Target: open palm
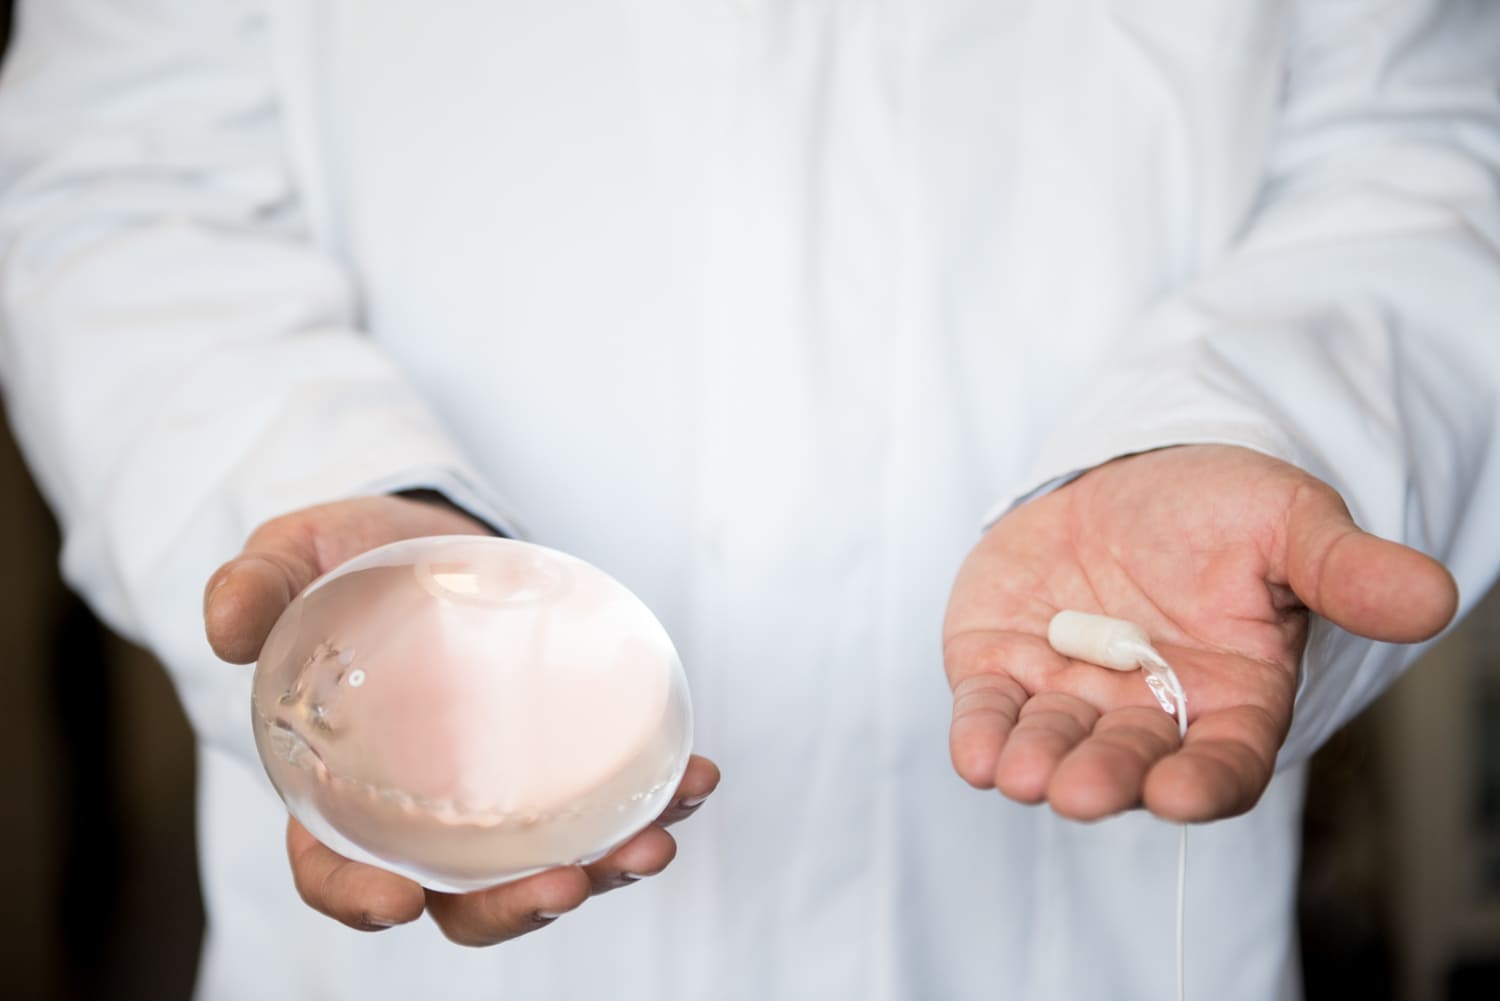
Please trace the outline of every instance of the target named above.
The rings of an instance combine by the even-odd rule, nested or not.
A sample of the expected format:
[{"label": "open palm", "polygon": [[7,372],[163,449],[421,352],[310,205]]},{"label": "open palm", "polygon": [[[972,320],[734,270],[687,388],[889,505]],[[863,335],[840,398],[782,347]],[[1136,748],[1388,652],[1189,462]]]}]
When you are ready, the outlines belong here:
[{"label": "open palm", "polygon": [[[1170,820],[1205,821],[1234,815],[1252,808],[1271,778],[1277,752],[1288,732],[1310,610],[1351,632],[1386,642],[1416,642],[1438,633],[1454,615],[1458,593],[1444,567],[1415,550],[1363,533],[1333,490],[1295,467],[1247,450],[1226,446],[1188,446],[1118,459],[1006,515],[989,530],[967,558],[954,585],[944,630],[945,663],[955,699],[950,748],[957,772],[974,787],[994,788],[1023,803],[1048,802],[1063,815],[1092,820],[1141,805]],[[1044,638],[1050,617],[1063,608],[1102,613],[1138,622],[1173,666],[1187,691],[1189,730],[1184,742],[1137,672],[1122,673],[1061,657]]]}]

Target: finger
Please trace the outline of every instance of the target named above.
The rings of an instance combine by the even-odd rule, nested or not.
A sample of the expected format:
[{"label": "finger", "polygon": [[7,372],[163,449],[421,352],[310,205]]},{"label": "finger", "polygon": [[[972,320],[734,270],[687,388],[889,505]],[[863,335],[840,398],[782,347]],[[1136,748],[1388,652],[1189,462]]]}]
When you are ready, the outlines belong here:
[{"label": "finger", "polygon": [[543,927],[585,902],[591,891],[590,879],[581,867],[572,866],[552,869],[486,890],[463,894],[450,894],[427,890],[427,909],[444,934],[455,943],[468,946],[486,946],[513,939]]},{"label": "finger", "polygon": [[1044,693],[1033,697],[1021,707],[1018,721],[1003,746],[996,767],[995,784],[1006,796],[1024,803],[1039,803],[1045,798],[1048,785],[1060,761],[1089,734],[1099,716],[1098,712],[1087,703],[1073,696],[1059,693]]},{"label": "finger", "polygon": [[1367,534],[1356,526],[1341,499],[1331,489],[1319,484],[1302,488],[1294,500],[1288,518],[1286,579],[1294,592],[1311,610],[1350,632],[1383,642],[1412,643],[1433,637],[1451,621],[1457,609],[1458,591],[1451,574],[1437,561],[1417,550]]},{"label": "finger", "polygon": [[205,627],[212,647],[221,658],[242,664],[255,660],[273,624],[289,602],[318,576],[357,554],[391,541],[427,535],[464,534],[490,534],[487,527],[448,503],[384,496],[351,499],[295,512],[268,522],[254,532],[241,555],[220,568],[209,580],[204,599]]},{"label": "finger", "polygon": [[287,829],[287,849],[296,888],[302,899],[312,908],[353,928],[372,931],[410,922],[419,917],[425,908],[422,888],[414,882],[386,871],[346,859],[320,843],[296,819],[289,819]]},{"label": "finger", "polygon": [[598,894],[637,882],[642,879],[660,873],[675,857],[677,846],[672,836],[660,826],[651,825],[600,860],[583,867],[590,880],[591,892]]},{"label": "finger", "polygon": [[219,657],[234,664],[255,661],[270,630],[292,599],[323,572],[314,538],[303,519],[291,517],[269,522],[253,534],[242,553],[215,571],[205,590],[204,610],[205,628],[210,644]]},{"label": "finger", "polygon": [[205,601],[205,629],[211,646],[220,658],[231,663],[250,663],[256,659],[270,630],[293,597],[314,577],[256,554],[239,557],[223,566],[211,580]]},{"label": "finger", "polygon": [[1147,774],[1144,789],[1144,803],[1153,814],[1178,822],[1201,822],[1239,815],[1253,808],[1273,775],[1277,752],[1287,732],[1288,721],[1261,707],[1236,706],[1193,719],[1183,749],[1160,760]]},{"label": "finger", "polygon": [[1079,820],[1095,820],[1131,809],[1140,803],[1147,774],[1157,761],[1181,747],[1176,719],[1155,708],[1127,707],[1104,714],[1094,726],[1091,735],[1068,753],[1058,765],[1047,788],[1047,800],[1060,815]]},{"label": "finger", "polygon": [[948,636],[944,644],[944,665],[954,697],[954,714],[950,729],[950,757],[959,776],[976,788],[995,788],[998,762],[1031,692],[1050,686],[1068,669],[1068,662],[1049,647],[1044,639],[1023,633],[995,630],[971,630]]},{"label": "finger", "polygon": [[1020,683],[1007,675],[975,674],[958,681],[953,690],[953,717],[950,729],[950,755],[954,768],[963,780],[976,788],[995,788],[997,766],[1002,750],[1018,722],[1021,709],[1029,696]]},{"label": "finger", "polygon": [[692,755],[672,801],[656,821],[657,826],[666,827],[692,816],[714,791],[720,782],[721,776],[719,768],[712,760],[696,755]]}]

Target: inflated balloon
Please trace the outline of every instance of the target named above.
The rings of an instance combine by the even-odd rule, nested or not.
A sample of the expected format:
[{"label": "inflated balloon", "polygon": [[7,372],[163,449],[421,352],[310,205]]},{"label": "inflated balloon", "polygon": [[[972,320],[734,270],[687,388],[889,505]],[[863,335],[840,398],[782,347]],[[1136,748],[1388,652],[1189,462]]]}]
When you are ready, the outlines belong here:
[{"label": "inflated balloon", "polygon": [[691,708],[684,671],[667,633],[645,605],[614,579],[581,560],[535,545],[487,537],[455,536],[406,540],[367,552],[319,579],[291,603],[268,637],[255,672],[252,702],[256,742],[265,768],[290,811],[315,837],[344,856],[381,866],[440,890],[456,892],[482,888],[552,866],[592,861],[644,828],[666,807],[686,767],[692,736]]}]

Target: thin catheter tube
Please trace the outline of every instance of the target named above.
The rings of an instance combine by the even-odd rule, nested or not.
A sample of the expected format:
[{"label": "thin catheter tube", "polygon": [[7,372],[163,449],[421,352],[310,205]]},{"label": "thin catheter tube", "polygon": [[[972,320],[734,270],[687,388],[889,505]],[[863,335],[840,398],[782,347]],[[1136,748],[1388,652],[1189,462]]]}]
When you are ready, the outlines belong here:
[{"label": "thin catheter tube", "polygon": [[[1148,686],[1163,710],[1177,719],[1180,739],[1185,743],[1187,732],[1187,699],[1185,691],[1176,673],[1151,643],[1145,630],[1129,621],[1096,614],[1065,610],[1055,614],[1048,626],[1048,643],[1058,654],[1117,671],[1142,670]],[[1185,1000],[1185,964],[1184,933],[1187,826],[1183,823],[1179,828],[1175,930],[1177,1001]]]}]

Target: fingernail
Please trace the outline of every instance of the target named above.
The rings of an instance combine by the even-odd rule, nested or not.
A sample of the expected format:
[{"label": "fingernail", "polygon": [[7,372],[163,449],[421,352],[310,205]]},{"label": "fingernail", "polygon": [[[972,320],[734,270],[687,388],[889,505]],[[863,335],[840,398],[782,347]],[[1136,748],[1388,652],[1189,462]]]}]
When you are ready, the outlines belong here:
[{"label": "fingernail", "polygon": [[364,919],[364,924],[369,927],[375,929],[386,929],[400,924],[400,922],[393,919],[367,915]]},{"label": "fingernail", "polygon": [[211,582],[204,599],[205,606],[209,604],[217,592],[222,589],[232,575],[232,570],[222,568]]},{"label": "fingernail", "polygon": [[631,873],[627,872],[621,872],[618,877],[625,883],[633,883],[641,880],[645,878],[644,874]]},{"label": "fingernail", "polygon": [[687,798],[680,801],[679,806],[680,809],[693,809],[703,804],[709,796],[706,794],[699,796]]},{"label": "fingernail", "polygon": [[548,924],[558,919],[564,912],[555,912],[535,911],[533,917],[534,922],[540,924]]}]

